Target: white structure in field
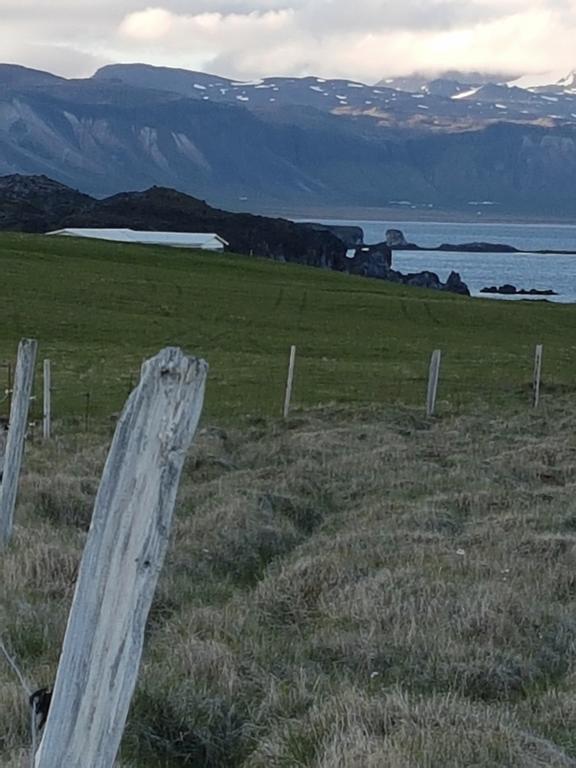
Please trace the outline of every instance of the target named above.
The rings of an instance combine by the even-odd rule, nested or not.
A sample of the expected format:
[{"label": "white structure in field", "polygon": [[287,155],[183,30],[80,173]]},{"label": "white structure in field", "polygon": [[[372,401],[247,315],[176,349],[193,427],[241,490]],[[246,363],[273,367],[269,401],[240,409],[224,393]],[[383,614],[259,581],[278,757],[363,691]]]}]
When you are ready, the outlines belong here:
[{"label": "white structure in field", "polygon": [[228,242],[215,233],[162,232],[146,231],[138,231],[130,229],[71,228],[70,228],[46,233],[51,236],[62,236],[97,239],[124,243],[141,244],[199,249],[215,251],[223,251]]}]

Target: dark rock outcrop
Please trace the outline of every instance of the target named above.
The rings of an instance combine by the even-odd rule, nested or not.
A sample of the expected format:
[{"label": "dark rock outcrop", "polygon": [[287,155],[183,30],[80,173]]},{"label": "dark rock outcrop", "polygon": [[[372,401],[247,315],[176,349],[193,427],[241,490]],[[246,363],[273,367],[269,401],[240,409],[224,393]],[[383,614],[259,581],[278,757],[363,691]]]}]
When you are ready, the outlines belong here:
[{"label": "dark rock outcrop", "polygon": [[402,230],[396,229],[388,229],[385,234],[386,240],[386,244],[391,248],[406,248],[409,244],[406,239]]},{"label": "dark rock outcrop", "polygon": [[40,233],[56,227],[63,219],[84,208],[91,205],[94,201],[90,196],[83,194],[45,176],[30,176],[16,174],[8,176],[0,177],[0,230],[35,232]]},{"label": "dark rock outcrop", "polygon": [[401,250],[452,252],[485,253],[516,253],[521,252],[517,248],[506,244],[482,242],[475,242],[455,244],[443,243],[438,246],[421,246],[412,242],[408,242],[402,230],[396,229],[389,229],[386,233],[386,242],[392,249]]},{"label": "dark rock outcrop", "polygon": [[327,231],[333,234],[341,240],[346,245],[347,249],[354,249],[364,244],[364,233],[362,228],[358,226],[339,225],[304,222],[303,225],[315,231]]},{"label": "dark rock outcrop", "polygon": [[495,286],[485,287],[480,290],[480,293],[489,294],[516,295],[536,295],[547,296],[558,295],[558,293],[551,289],[525,289],[523,288],[519,289],[515,286],[511,284],[504,284],[500,286]]},{"label": "dark rock outcrop", "polygon": [[471,243],[455,244],[442,244],[435,248],[426,248],[426,250],[434,250],[446,252],[458,252],[481,253],[518,253],[519,249],[509,245],[497,243],[476,242]]},{"label": "dark rock outcrop", "polygon": [[409,274],[402,277],[403,284],[422,288],[456,293],[461,295],[470,296],[470,292],[468,286],[463,282],[459,273],[452,271],[447,279],[446,283],[442,283],[439,277],[436,273],[429,271],[424,271],[419,273]]},{"label": "dark rock outcrop", "polygon": [[385,242],[376,245],[366,246],[356,250],[354,257],[347,259],[346,271],[355,274],[382,279],[387,281],[420,288],[451,292],[462,295],[471,296],[468,287],[462,280],[459,273],[451,272],[445,284],[436,273],[429,271],[424,271],[417,273],[404,274],[392,268],[392,250]]},{"label": "dark rock outcrop", "polygon": [[462,295],[470,296],[470,292],[468,286],[463,281],[459,273],[454,271],[452,271],[449,276],[443,289],[444,290]]},{"label": "dark rock outcrop", "polygon": [[442,252],[487,253],[525,253],[537,255],[572,255],[576,254],[575,250],[557,250],[552,249],[538,250],[532,250],[520,249],[511,245],[499,243],[481,242],[483,241],[456,244],[444,243],[438,246],[421,246],[415,243],[407,241],[402,230],[394,229],[386,231],[387,243],[392,249],[399,250]]},{"label": "dark rock outcrop", "polygon": [[353,257],[346,260],[346,271],[356,274],[384,279],[389,279],[388,275],[391,270],[392,264],[392,251],[385,242],[373,245],[366,245],[356,249]]}]

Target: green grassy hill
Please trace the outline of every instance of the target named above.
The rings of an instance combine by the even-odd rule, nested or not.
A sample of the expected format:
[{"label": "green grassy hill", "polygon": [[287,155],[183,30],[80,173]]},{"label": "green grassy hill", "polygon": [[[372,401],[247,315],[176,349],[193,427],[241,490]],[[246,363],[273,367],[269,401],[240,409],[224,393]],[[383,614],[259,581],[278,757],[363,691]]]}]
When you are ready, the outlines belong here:
[{"label": "green grassy hill", "polygon": [[[478,399],[497,403],[527,401],[534,343],[545,344],[544,380],[549,390],[572,388],[576,379],[576,348],[571,332],[576,326],[576,306],[473,300],[401,287],[327,271],[241,257],[177,250],[21,235],[0,235],[0,273],[4,293],[0,305],[0,364],[13,360],[18,340],[24,335],[39,338],[41,356],[53,359],[56,416],[83,419],[87,405],[92,421],[118,412],[138,374],[141,360],[169,343],[206,358],[211,366],[206,413],[211,418],[233,420],[246,414],[274,414],[280,410],[290,343],[298,346],[295,402],[305,406],[333,401],[422,403],[429,355],[435,347],[443,348],[445,361],[440,392],[441,405],[446,411]],[[5,383],[7,368],[0,368]]]}]

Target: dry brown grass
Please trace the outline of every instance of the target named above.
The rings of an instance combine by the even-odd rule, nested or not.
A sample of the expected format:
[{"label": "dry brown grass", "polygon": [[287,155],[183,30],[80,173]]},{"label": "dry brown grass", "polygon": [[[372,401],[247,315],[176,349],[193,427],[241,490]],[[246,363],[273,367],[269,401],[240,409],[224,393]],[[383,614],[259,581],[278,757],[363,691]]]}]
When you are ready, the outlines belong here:
[{"label": "dry brown grass", "polygon": [[[363,768],[424,768],[576,766],[574,683],[576,674],[576,406],[558,401],[538,413],[480,414],[430,421],[411,411],[325,409],[296,415],[287,425],[255,421],[241,430],[203,429],[187,463],[169,555],[150,618],[144,661],[124,743],[125,765],[152,766]],[[32,680],[43,685],[52,679],[105,446],[96,439],[64,438],[48,448],[32,446],[22,484],[14,544],[0,560],[2,633]],[[0,762],[16,768],[27,746],[27,715],[11,672],[0,665]]]}]

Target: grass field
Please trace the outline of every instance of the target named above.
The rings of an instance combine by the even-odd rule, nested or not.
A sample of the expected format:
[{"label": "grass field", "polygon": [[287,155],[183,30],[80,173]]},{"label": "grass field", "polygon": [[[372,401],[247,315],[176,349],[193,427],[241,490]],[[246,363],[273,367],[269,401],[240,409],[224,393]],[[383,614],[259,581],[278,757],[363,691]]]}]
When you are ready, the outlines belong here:
[{"label": "grass field", "polygon": [[[391,402],[422,403],[429,355],[436,346],[445,352],[440,398],[445,413],[477,400],[510,404],[528,401],[534,343],[545,344],[544,391],[573,391],[576,379],[576,307],[538,303],[473,300],[401,287],[327,271],[234,256],[3,233],[0,237],[0,272],[4,294],[0,306],[0,364],[13,360],[18,340],[24,335],[39,338],[41,356],[53,359],[56,416],[83,421],[87,407],[92,427],[119,410],[136,378],[142,358],[171,343],[207,359],[211,367],[206,406],[206,418],[233,421],[248,415],[268,415],[280,412],[290,343],[298,346],[295,399],[298,404]],[[2,367],[0,373],[6,383],[7,369]]]},{"label": "grass field", "polygon": [[[298,414],[287,424],[261,421],[250,428],[203,428],[186,465],[169,552],[147,629],[144,658],[124,740],[121,768],[574,768],[576,764],[576,698],[576,506],[576,406],[570,399],[546,401],[537,416],[523,408],[502,418],[485,409],[473,415],[428,420],[409,410],[382,408],[325,409]],[[30,444],[21,491],[14,542],[0,558],[0,632],[28,677],[37,687],[53,681],[79,558],[107,445],[101,437],[67,434],[51,444]],[[27,768],[30,739],[23,694],[11,670],[0,661],[0,764],[5,768]]]},{"label": "grass field", "polygon": [[[56,439],[44,444],[31,432],[21,484],[13,543],[0,556],[0,634],[28,677],[38,687],[52,684],[92,506],[108,445],[103,426],[122,405],[143,358],[166,344],[180,344],[212,364],[204,424],[185,466],[169,553],[147,627],[143,662],[122,748],[123,768],[576,768],[575,704],[576,660],[576,400],[575,307],[467,300],[316,270],[219,255],[6,235],[0,237],[0,265],[5,295],[0,305],[0,359],[10,361],[20,336],[36,336],[54,364],[56,412],[68,423],[83,422],[87,391],[90,395],[89,429],[56,429]],[[18,768],[29,765],[28,715],[23,694],[11,670],[0,659],[0,766]],[[428,355],[437,346],[445,351],[440,418],[426,419],[421,410]],[[299,346],[295,401],[302,406],[332,405],[298,410],[285,422],[269,417],[280,410],[289,344]],[[544,398],[537,413],[527,407],[534,343],[545,344]]]}]

